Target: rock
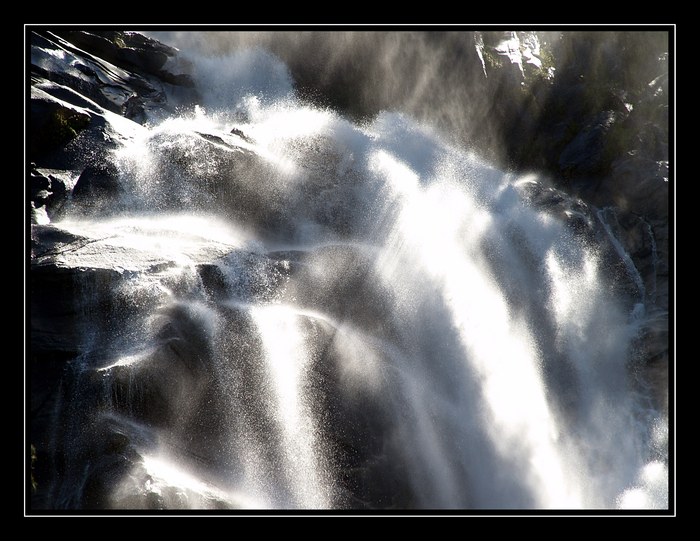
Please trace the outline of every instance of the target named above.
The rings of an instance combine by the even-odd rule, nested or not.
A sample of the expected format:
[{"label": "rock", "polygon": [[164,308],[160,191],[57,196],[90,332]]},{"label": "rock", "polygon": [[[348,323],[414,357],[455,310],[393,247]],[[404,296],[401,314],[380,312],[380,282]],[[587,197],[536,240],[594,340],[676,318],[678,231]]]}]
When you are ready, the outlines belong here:
[{"label": "rock", "polygon": [[167,61],[176,56],[178,51],[174,48],[135,32],[123,32],[110,30],[80,31],[59,30],[54,33],[79,48],[87,51],[115,65],[127,70],[140,72],[158,77],[172,84],[179,84],[185,86],[192,86],[193,82],[190,76],[185,73],[171,72],[164,70]]},{"label": "rock", "polygon": [[30,176],[30,201],[38,207],[45,206],[50,195],[51,183],[50,179],[32,169]]},{"label": "rock", "polygon": [[[668,36],[663,33],[562,33],[560,38],[550,41],[549,53],[553,56],[554,75],[549,84],[542,86],[527,133],[534,135],[530,138],[509,137],[512,166],[548,171],[553,186],[580,198],[593,209],[601,211],[615,239],[630,256],[646,292],[645,302],[649,310],[664,310],[668,308],[668,246],[669,187],[668,86]],[[520,126],[523,118],[512,113],[503,117],[504,133],[509,133],[507,126]]]},{"label": "rock", "polygon": [[606,158],[606,136],[612,128],[613,124],[626,117],[625,114],[613,111],[604,111],[589,121],[580,129],[571,142],[565,146],[559,157],[558,163],[565,178],[575,177],[581,175],[590,175],[599,171],[604,167]]},{"label": "rock", "polygon": [[599,218],[605,225],[607,231],[621,247],[629,257],[634,268],[627,269],[631,279],[638,284],[641,296],[638,300],[646,306],[646,310],[661,313],[669,309],[668,298],[668,253],[664,251],[664,247],[668,245],[668,232],[663,225],[663,221],[644,218],[632,212],[617,208],[609,207],[598,212]]},{"label": "rock", "polygon": [[60,170],[72,173],[83,169],[96,160],[104,160],[106,156],[120,145],[118,130],[113,129],[112,122],[128,122],[121,117],[114,115],[90,100],[85,98],[69,87],[41,80],[32,87],[32,96],[38,98],[32,100],[32,108],[42,108],[45,102],[52,108],[67,108],[82,117],[90,118],[79,131],[69,132],[70,136],[57,145],[44,146],[32,155],[35,166],[41,168]]},{"label": "rock", "polygon": [[100,204],[104,204],[110,201],[115,201],[120,191],[120,174],[118,169],[115,164],[110,162],[100,164],[90,165],[83,170],[73,190],[73,201],[79,205],[87,205],[94,207]]},{"label": "rock", "polygon": [[46,223],[61,216],[64,208],[75,185],[74,172],[52,169],[37,168],[36,164],[32,164],[30,172],[30,200],[33,209],[41,210],[45,217]]},{"label": "rock", "polygon": [[54,99],[39,88],[32,87],[31,91],[30,116],[30,131],[29,156],[31,161],[36,161],[38,157],[63,145],[77,136],[91,121],[91,117],[85,111],[72,106],[67,103]]},{"label": "rock", "polygon": [[32,71],[34,76],[74,89],[83,97],[106,109],[121,115],[124,102],[135,93],[128,83],[130,75],[123,70],[108,63],[104,63],[80,50],[51,33],[40,35],[35,32],[32,36]]},{"label": "rock", "polygon": [[614,162],[612,175],[610,179],[610,185],[611,198],[616,206],[646,219],[668,219],[669,213],[669,180],[668,161],[656,161],[636,156],[631,156]]},{"label": "rock", "polygon": [[[158,276],[166,275],[173,292],[191,288],[186,265],[184,270],[168,256],[168,249],[160,250],[148,244],[148,233],[144,237],[146,246],[138,242],[125,246],[122,238],[112,242],[114,228],[96,230],[61,227],[49,224],[31,226],[30,316],[28,374],[31,385],[31,440],[38,454],[35,476],[39,488],[34,500],[50,506],[77,505],[76,502],[61,502],[62,492],[77,494],[74,484],[85,482],[84,468],[73,472],[67,464],[64,470],[49,467],[65,453],[55,442],[75,440],[81,451],[66,453],[79,461],[83,455],[103,458],[90,464],[88,489],[81,505],[100,508],[104,503],[102,497],[113,490],[130,464],[117,456],[114,462],[100,463],[109,453],[99,450],[104,445],[114,449],[110,434],[101,432],[105,420],[91,417],[65,422],[66,440],[61,440],[56,428],[57,415],[69,415],[61,405],[76,400],[94,401],[102,392],[105,381],[99,369],[116,361],[104,345],[139,333],[144,317],[165,299],[163,289],[146,285],[137,292],[130,290],[130,278],[137,273]],[[130,371],[115,367],[112,378],[114,406],[124,407],[124,393],[132,393],[129,404],[137,418],[151,421],[157,426],[166,425],[183,412],[171,409],[177,404],[176,391],[186,384],[192,397],[199,384],[195,375],[200,353],[194,336],[187,335],[196,325],[187,325],[187,318],[174,312],[161,319],[162,328],[161,347],[151,353],[151,361],[143,363],[144,379],[138,400],[134,393]],[[191,248],[188,252],[192,266],[208,264],[232,250],[231,246],[186,236]],[[87,409],[95,414],[105,411],[105,405],[97,403]],[[52,493],[47,492],[55,482],[60,486]],[[72,422],[83,423],[79,428],[72,428]],[[123,225],[129,230],[133,224]]]},{"label": "rock", "polygon": [[[134,187],[141,190],[141,197],[149,202],[155,208],[176,210],[185,207],[196,209],[206,209],[217,215],[246,224],[253,224],[263,230],[273,230],[281,223],[285,209],[282,194],[275,190],[276,180],[279,175],[264,159],[251,149],[240,145],[240,139],[237,135],[194,132],[185,133],[164,133],[156,136],[153,142],[162,149],[154,155],[149,167],[150,184]],[[259,190],[259,178],[269,178],[269,184],[265,190]],[[159,145],[161,138],[168,144]]]},{"label": "rock", "polygon": [[[198,97],[191,78],[187,73],[171,73],[162,69],[176,50],[142,36],[140,40],[133,34],[122,32],[105,32],[111,39],[93,33],[69,31],[65,32],[32,32],[32,71],[34,76],[79,90],[80,94],[109,111],[122,115],[128,110],[129,117],[145,123],[151,117],[162,119],[176,108],[190,106]],[[140,44],[136,48],[117,45],[125,40]],[[72,40],[77,46],[66,39]]]}]

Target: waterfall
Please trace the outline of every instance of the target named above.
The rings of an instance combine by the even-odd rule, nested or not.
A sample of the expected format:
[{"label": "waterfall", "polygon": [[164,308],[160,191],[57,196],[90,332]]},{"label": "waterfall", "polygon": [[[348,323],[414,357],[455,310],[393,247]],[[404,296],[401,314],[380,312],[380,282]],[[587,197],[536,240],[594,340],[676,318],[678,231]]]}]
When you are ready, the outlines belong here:
[{"label": "waterfall", "polygon": [[385,112],[362,124],[297,99],[287,67],[263,49],[246,49],[230,55],[196,58],[195,77],[205,98],[196,110],[125,130],[115,154],[124,190],[106,215],[87,214],[77,206],[56,226],[84,238],[84,248],[96,247],[84,265],[100,265],[117,252],[129,257],[112,263],[109,322],[86,314],[82,355],[72,363],[74,383],[57,406],[57,417],[68,419],[54,435],[62,447],[64,481],[52,491],[56,507],[72,507],[91,486],[86,477],[89,426],[113,434],[110,445],[135,452],[105,505],[120,508],[290,509],[393,508],[438,509],[574,509],[665,508],[668,504],[664,447],[668,420],[650,407],[632,377],[640,314],[637,300],[618,293],[606,263],[606,248],[568,226],[562,216],[527,199],[528,190],[545,179],[501,172],[426,124],[400,113]]}]

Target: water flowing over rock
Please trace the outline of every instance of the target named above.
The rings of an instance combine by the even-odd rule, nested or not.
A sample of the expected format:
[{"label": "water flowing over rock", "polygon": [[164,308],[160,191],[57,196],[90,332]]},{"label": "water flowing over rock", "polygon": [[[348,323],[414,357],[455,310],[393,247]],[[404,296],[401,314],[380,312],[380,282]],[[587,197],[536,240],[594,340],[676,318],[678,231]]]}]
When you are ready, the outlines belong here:
[{"label": "water flowing over rock", "polygon": [[[28,232],[27,412],[29,514],[180,510],[343,510],[392,512],[405,509],[480,510],[668,508],[669,275],[669,182],[668,87],[663,40],[650,40],[648,63],[631,56],[635,34],[597,40],[587,35],[526,32],[227,33],[208,43],[217,53],[179,49],[136,31],[31,29],[26,181]],[[461,88],[488,104],[466,119]],[[381,75],[389,63],[406,75],[404,87]],[[434,57],[423,72],[406,67]],[[484,121],[481,133],[467,125]]]}]

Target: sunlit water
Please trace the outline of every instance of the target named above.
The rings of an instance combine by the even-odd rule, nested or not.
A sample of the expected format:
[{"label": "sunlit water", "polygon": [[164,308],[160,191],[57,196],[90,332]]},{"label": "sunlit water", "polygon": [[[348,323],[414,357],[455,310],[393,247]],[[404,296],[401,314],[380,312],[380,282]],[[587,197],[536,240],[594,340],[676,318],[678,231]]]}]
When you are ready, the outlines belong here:
[{"label": "sunlit water", "polygon": [[[667,434],[665,418],[644,408],[630,385],[626,369],[637,326],[627,308],[608,293],[595,247],[586,246],[555,218],[520,201],[517,184],[529,181],[501,173],[404,115],[384,113],[368,125],[358,126],[330,112],[296,102],[286,68],[265,52],[255,49],[225,58],[198,59],[196,78],[206,82],[207,100],[194,112],[141,128],[130,127],[118,155],[128,189],[116,218],[71,218],[61,225],[109,244],[147,253],[149,259],[170,261],[169,274],[191,270],[206,244],[230,286],[221,305],[251,326],[247,344],[237,343],[195,279],[187,295],[178,294],[171,278],[135,267],[132,280],[158,282],[157,310],[177,305],[195,315],[214,358],[212,371],[226,399],[214,405],[229,425],[221,434],[219,473],[202,481],[153,437],[144,463],[150,484],[139,491],[170,495],[166,502],[187,507],[208,507],[212,501],[225,501],[234,507],[333,508],[338,490],[319,419],[313,410],[308,381],[317,353],[309,343],[309,329],[334,328],[333,346],[342,368],[338,383],[381,400],[398,456],[404,464],[416,507],[498,509],[658,508],[667,506],[666,466],[648,450]],[[259,234],[251,225],[208,211],[194,184],[207,175],[205,159],[191,178],[180,171],[178,178],[155,174],[160,153],[183,135],[209,133],[254,153],[275,172],[255,189],[274,191],[294,209],[292,227],[281,236]],[[238,295],[247,282],[238,254],[293,249],[309,253],[325,246],[346,246],[366,256],[368,277],[391,310],[380,319],[357,321],[313,305],[291,278],[282,279],[253,299]],[[118,367],[137,371],[149,352],[149,326],[158,318],[156,312],[148,315],[136,343],[122,338],[113,344],[112,362],[99,368],[106,378]],[[264,361],[255,367],[255,400],[245,401],[244,383],[232,368],[248,354]],[[346,197],[348,227],[341,232],[314,218]],[[334,268],[310,266],[316,292],[330,291],[344,270]],[[303,202],[292,196],[311,177],[325,183]],[[248,139],[231,138],[231,129],[241,129]]]}]

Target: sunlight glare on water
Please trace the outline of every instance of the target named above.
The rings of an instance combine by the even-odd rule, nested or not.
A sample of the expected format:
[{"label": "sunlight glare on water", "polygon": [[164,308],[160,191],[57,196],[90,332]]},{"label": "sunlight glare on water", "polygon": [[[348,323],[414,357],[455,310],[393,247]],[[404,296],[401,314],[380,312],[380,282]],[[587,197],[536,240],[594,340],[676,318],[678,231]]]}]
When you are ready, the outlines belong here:
[{"label": "sunlight glare on water", "polygon": [[440,293],[451,312],[454,325],[459,330],[465,352],[464,361],[482,377],[483,400],[490,415],[483,423],[488,426],[496,449],[505,458],[512,454],[514,449],[523,449],[527,458],[520,465],[522,476],[526,478],[539,498],[537,506],[543,508],[574,508],[582,506],[573,479],[567,476],[556,446],[558,428],[548,409],[536,351],[531,345],[531,338],[525,326],[512,319],[501,292],[480,263],[479,248],[482,237],[493,233],[489,225],[493,217],[461,190],[447,182],[421,187],[419,175],[402,162],[384,151],[377,154],[377,170],[382,172],[394,188],[401,205],[397,221],[380,264],[388,274],[398,273],[389,281],[400,282],[402,254],[409,255],[413,266],[420,264],[440,286]]},{"label": "sunlight glare on water", "polygon": [[246,494],[224,491],[219,488],[199,480],[196,476],[184,471],[178,462],[169,460],[163,457],[144,455],[143,460],[143,465],[149,477],[145,488],[150,492],[158,495],[162,498],[177,498],[192,508],[201,508],[214,507],[223,503],[232,508],[243,509],[264,509],[268,506],[261,500]]},{"label": "sunlight glare on water", "polygon": [[313,418],[304,399],[303,385],[309,359],[305,338],[297,323],[298,314],[287,306],[274,305],[253,308],[252,313],[264,345],[271,390],[271,408],[283,438],[285,467],[295,501],[290,504],[296,507],[318,509],[328,507],[321,450],[318,446]]}]

